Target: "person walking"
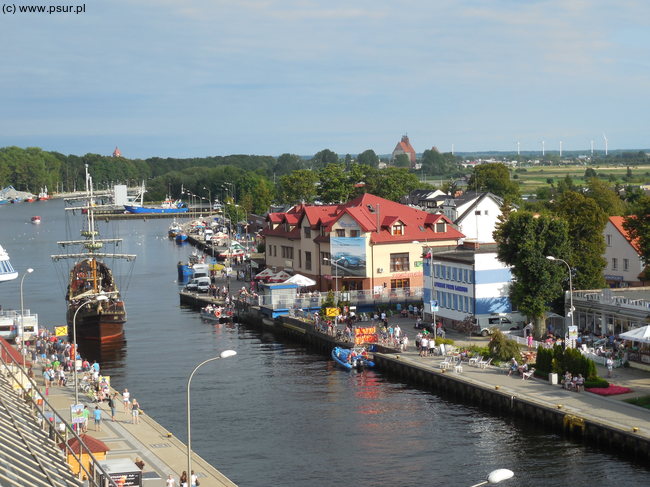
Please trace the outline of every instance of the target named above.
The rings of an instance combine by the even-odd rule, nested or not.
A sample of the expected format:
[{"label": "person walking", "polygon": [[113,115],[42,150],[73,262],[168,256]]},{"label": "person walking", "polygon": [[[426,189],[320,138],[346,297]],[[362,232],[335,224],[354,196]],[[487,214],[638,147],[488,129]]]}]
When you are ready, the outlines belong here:
[{"label": "person walking", "polygon": [[129,411],[130,407],[130,395],[129,390],[125,388],[122,394],[123,397],[124,411],[126,413]]},{"label": "person walking", "polygon": [[608,373],[607,377],[609,378],[613,377],[613,364],[614,364],[613,360],[611,356],[609,356],[606,361],[606,365]]},{"label": "person walking", "polygon": [[95,431],[101,431],[101,414],[102,412],[97,405],[95,408],[93,412],[94,419]]},{"label": "person walking", "polygon": [[185,471],[183,471],[180,477],[180,487],[188,487],[188,483],[187,472]]},{"label": "person walking", "polygon": [[139,404],[135,398],[134,398],[131,405],[132,419],[132,423],[135,424],[139,424],[139,418],[140,408]]},{"label": "person walking", "polygon": [[115,420],[115,399],[117,395],[116,391],[113,395],[109,395],[107,399],[107,403],[109,408],[110,408],[111,414],[111,421],[114,422]]},{"label": "person walking", "polygon": [[176,487],[176,480],[173,476],[172,474],[169,474],[166,480],[166,487]]}]

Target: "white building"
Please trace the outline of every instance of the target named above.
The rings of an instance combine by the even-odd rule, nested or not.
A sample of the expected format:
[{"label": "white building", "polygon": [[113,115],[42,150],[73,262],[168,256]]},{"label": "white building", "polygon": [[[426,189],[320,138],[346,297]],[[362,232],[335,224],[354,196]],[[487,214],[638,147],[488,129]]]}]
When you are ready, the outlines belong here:
[{"label": "white building", "polygon": [[512,278],[510,268],[499,261],[497,257],[495,244],[480,245],[467,239],[464,244],[453,250],[442,251],[434,248],[430,248],[424,259],[424,278],[423,291],[424,309],[427,317],[431,316],[431,301],[437,301],[438,307],[435,318],[441,318],[444,323],[451,323],[463,320],[470,316],[512,312],[512,305],[509,298],[509,287]]},{"label": "white building", "polygon": [[606,244],[606,248],[604,256],[607,262],[604,272],[606,282],[612,287],[625,287],[642,286],[646,284],[639,277],[645,267],[641,256],[640,249],[637,242],[632,240],[627,231],[623,228],[624,217],[618,216],[611,216],[604,229],[604,236]]},{"label": "white building", "polygon": [[498,222],[498,218],[502,213],[501,208],[503,204],[503,199],[489,192],[485,193],[467,192],[458,197],[445,200],[441,207],[441,211],[453,222],[461,233],[465,234],[467,239],[471,239],[481,243],[494,243],[493,233]]}]

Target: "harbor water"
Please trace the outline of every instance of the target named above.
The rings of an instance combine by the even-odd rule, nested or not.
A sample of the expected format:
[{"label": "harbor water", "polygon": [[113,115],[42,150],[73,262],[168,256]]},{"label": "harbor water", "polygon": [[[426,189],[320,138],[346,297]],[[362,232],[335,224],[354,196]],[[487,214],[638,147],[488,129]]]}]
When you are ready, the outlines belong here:
[{"label": "harbor water", "polygon": [[[111,350],[88,350],[88,354],[100,354],[101,366],[117,390],[127,388],[148,414],[182,440],[186,440],[186,386],[189,373],[199,363],[227,349],[237,350],[237,356],[205,364],[193,378],[191,396],[193,449],[240,486],[279,486],[288,487],[349,485],[360,486],[422,486],[471,485],[484,479],[487,473],[500,467],[514,470],[516,476],[503,486],[648,486],[649,468],[613,454],[563,439],[536,426],[488,414],[480,409],[444,400],[438,396],[389,379],[374,371],[348,373],[336,368],[328,358],[268,334],[237,325],[214,325],[202,323],[197,312],[179,307],[176,262],[187,259],[192,247],[176,245],[165,236],[170,219],[99,221],[103,236],[121,235],[124,239],[120,252],[138,254],[133,269],[115,269],[127,305],[126,341]],[[55,242],[77,236],[81,214],[65,220],[62,201],[53,201],[0,206],[1,244],[7,249],[14,267],[22,274],[16,280],[0,285],[0,303],[6,309],[20,309],[20,281],[25,268],[35,269],[23,281],[24,307],[38,314],[40,324],[49,328],[64,324],[66,277],[49,256],[60,252]],[[40,226],[29,223],[34,214],[42,217]]]}]

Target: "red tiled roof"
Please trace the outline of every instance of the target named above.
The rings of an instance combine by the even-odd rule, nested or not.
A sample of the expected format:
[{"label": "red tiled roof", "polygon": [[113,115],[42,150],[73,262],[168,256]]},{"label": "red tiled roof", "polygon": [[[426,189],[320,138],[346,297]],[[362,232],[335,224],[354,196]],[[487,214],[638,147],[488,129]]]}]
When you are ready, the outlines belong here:
[{"label": "red tiled roof", "polygon": [[[621,234],[635,250],[641,256],[641,250],[638,239],[631,239],[628,231],[624,228],[623,224],[626,218],[621,216],[610,216],[609,219],[612,224]],[[629,217],[634,218],[634,215]]]},{"label": "red tiled roof", "polygon": [[[80,438],[88,449],[84,448],[82,452],[87,453],[87,449],[92,453],[103,452],[111,451],[110,449],[105,443],[100,440],[86,434],[81,434]],[[80,443],[75,436],[74,438],[69,439],[67,443],[69,447],[68,452],[70,449],[76,454],[80,454]],[[60,443],[59,446],[63,450],[65,447],[64,443]]]},{"label": "red tiled roof", "polygon": [[[330,232],[337,221],[345,215],[355,220],[363,232],[372,232],[370,238],[373,243],[408,242],[417,240],[423,243],[447,240],[457,240],[465,236],[452,226],[452,222],[443,215],[429,213],[366,193],[344,204],[338,205],[310,206],[300,205],[300,214],[296,214],[294,207],[285,214],[269,214],[268,221],[281,224],[274,229],[264,229],[263,234],[267,236],[275,236],[287,238],[300,238],[300,223],[303,217],[307,217],[313,230],[320,225],[324,226],[326,232]],[[404,224],[403,235],[390,235],[391,226],[398,220]],[[435,223],[446,223],[446,232],[435,232]],[[284,227],[284,222],[297,226],[291,231],[287,231]],[[320,241],[327,241],[328,237],[317,235],[313,239]]]}]

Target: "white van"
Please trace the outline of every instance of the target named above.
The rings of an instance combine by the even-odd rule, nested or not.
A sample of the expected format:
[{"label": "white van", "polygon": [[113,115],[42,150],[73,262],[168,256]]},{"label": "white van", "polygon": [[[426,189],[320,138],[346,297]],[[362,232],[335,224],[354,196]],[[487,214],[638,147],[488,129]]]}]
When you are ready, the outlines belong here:
[{"label": "white van", "polygon": [[206,243],[211,241],[214,234],[214,231],[210,228],[206,228],[204,231],[203,236]]},{"label": "white van", "polygon": [[478,334],[485,337],[491,334],[493,329],[497,329],[501,331],[521,330],[525,325],[526,318],[523,314],[516,313],[496,313],[489,315],[474,315],[473,320],[474,326],[473,333]]},{"label": "white van", "polygon": [[209,291],[211,282],[209,277],[197,277],[199,278],[194,278],[187,284],[186,289],[189,291],[202,292],[206,293]]}]

